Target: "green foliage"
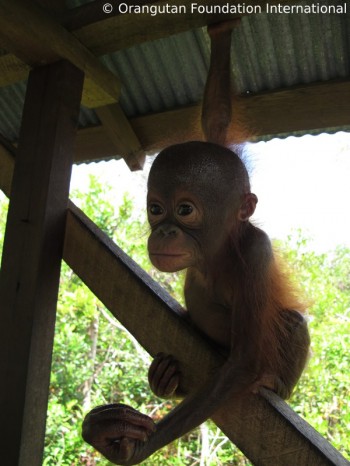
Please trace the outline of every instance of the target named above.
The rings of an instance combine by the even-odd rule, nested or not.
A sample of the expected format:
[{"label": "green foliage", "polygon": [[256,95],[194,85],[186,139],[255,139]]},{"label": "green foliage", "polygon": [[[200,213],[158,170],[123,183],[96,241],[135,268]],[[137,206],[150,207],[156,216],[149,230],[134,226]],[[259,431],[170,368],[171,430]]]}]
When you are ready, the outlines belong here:
[{"label": "green foliage", "polygon": [[287,261],[295,266],[300,281],[311,305],[309,312],[309,324],[312,343],[312,355],[306,369],[290,402],[293,408],[334,445],[346,458],[350,459],[350,439],[348,433],[350,429],[350,320],[350,249],[338,246],[333,252],[317,254],[307,249],[309,241],[301,236],[301,232],[297,232],[294,236],[289,237],[288,241],[284,246],[284,254]]},{"label": "green foliage", "polygon": [[[126,402],[159,420],[172,406],[171,402],[163,402],[152,396],[147,383],[147,368],[151,359],[137,343],[70,270],[66,264],[62,264],[61,280],[50,388],[44,466],[109,465],[107,461],[81,440],[81,423],[84,415],[92,406],[112,402]],[[350,370],[350,249],[341,246],[330,253],[317,254],[309,249],[310,240],[298,232],[279,245],[287,262],[291,264],[310,302],[310,328],[312,339],[313,355],[290,403],[294,408],[350,460]],[[146,242],[148,228],[143,219],[133,218],[133,203],[127,196],[120,207],[116,210],[111,199],[111,189],[107,186],[102,186],[95,177],[91,177],[89,194],[73,193],[73,200],[111,237],[161,284],[178,299],[182,299],[182,276],[164,275],[152,269],[147,257]],[[246,465],[250,464],[212,423],[209,422],[158,452],[142,464],[148,465],[181,466],[200,464],[204,466]],[[0,201],[0,249],[2,244],[7,203]]]}]

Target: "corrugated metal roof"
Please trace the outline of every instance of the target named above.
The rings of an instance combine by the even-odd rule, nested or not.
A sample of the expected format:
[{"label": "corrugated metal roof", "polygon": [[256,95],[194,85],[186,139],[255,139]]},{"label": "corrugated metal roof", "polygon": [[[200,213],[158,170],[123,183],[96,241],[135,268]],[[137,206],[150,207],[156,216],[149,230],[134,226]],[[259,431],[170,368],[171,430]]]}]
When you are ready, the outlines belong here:
[{"label": "corrugated metal roof", "polygon": [[26,86],[26,81],[23,81],[10,86],[0,88],[0,131],[9,141],[17,141],[19,133],[22,113]]},{"label": "corrugated metal roof", "polygon": [[[235,87],[238,93],[253,93],[349,76],[350,66],[350,15],[294,14],[262,14],[243,16],[242,27],[233,30],[232,62]],[[196,103],[202,98],[209,61],[209,42],[205,29],[198,29],[133,47],[99,58],[111,71],[121,78],[123,85],[120,103],[128,117],[163,111]],[[12,140],[17,140],[24,97],[25,83],[18,83],[12,86],[0,89],[0,132]],[[82,108],[79,123],[83,127],[98,124],[98,118],[93,110]],[[80,0],[69,0],[69,6],[76,6],[89,2]]]},{"label": "corrugated metal roof", "polygon": [[[10,141],[15,142],[18,140],[25,95],[27,81],[22,81],[9,86],[0,88],[0,133],[6,137]],[[79,118],[79,126],[82,127],[91,126],[99,124],[99,120],[95,112],[82,106],[81,106]]]},{"label": "corrugated metal roof", "polygon": [[[286,15],[263,14],[242,17],[242,27],[233,30],[232,47],[232,69],[235,88],[238,93],[257,92],[349,76],[350,66],[349,38],[350,34],[350,19],[344,15],[310,15],[302,14]],[[209,42],[205,29],[199,29],[137,46],[101,58],[109,69],[119,76],[124,85],[121,99],[121,103],[128,117],[196,103],[202,98],[209,61]]]},{"label": "corrugated metal roof", "polygon": [[127,116],[135,116],[154,112],[158,112],[198,102],[202,96],[206,78],[209,60],[209,50],[205,45],[204,34],[202,30],[196,30],[132,47],[109,55],[105,55],[101,59],[110,70],[120,77],[123,84],[120,102]]},{"label": "corrugated metal roof", "polygon": [[294,85],[345,77],[349,75],[349,42],[350,30],[349,15],[295,14],[260,14],[243,17],[242,22],[242,27],[233,31],[232,61],[234,65],[234,79],[237,89],[241,94],[247,91],[256,92],[281,88]]}]

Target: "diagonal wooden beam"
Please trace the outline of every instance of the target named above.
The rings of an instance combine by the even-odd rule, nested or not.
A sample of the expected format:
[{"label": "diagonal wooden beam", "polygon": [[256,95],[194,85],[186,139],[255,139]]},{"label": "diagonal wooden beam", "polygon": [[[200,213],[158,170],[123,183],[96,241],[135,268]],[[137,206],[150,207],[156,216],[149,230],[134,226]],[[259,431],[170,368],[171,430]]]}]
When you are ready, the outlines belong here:
[{"label": "diagonal wooden beam", "polygon": [[[29,71],[30,65],[54,61],[60,57],[65,57],[86,73],[85,84],[83,94],[83,103],[88,106],[98,106],[107,104],[118,100],[120,89],[119,80],[72,35],[59,24],[43,9],[33,3],[16,0],[9,5],[6,1],[0,0],[0,36],[8,49],[13,51],[16,55],[4,55],[2,64],[7,70],[11,70],[16,79],[22,79]],[[114,152],[125,158],[127,164],[133,170],[142,168],[145,156],[142,147],[122,110],[117,103],[113,106],[101,107],[100,116],[109,138],[114,145]],[[2,76],[6,76],[5,72]]]},{"label": "diagonal wooden beam", "polygon": [[[0,40],[4,47],[16,56],[17,60],[4,55],[1,69],[8,67],[15,70],[16,77],[24,76],[28,71],[28,66],[35,66],[53,62],[63,58],[68,60],[84,72],[86,76],[83,97],[83,103],[88,106],[104,105],[118,101],[120,93],[120,83],[118,78],[112,73],[75,37],[57,22],[52,16],[36,3],[23,0],[0,0]],[[25,65],[21,66],[22,61]]]},{"label": "diagonal wooden beam", "polygon": [[145,161],[145,154],[142,148],[139,140],[136,136],[134,131],[119,104],[114,104],[96,109],[96,112],[101,122],[102,127],[112,143],[115,149],[114,153],[121,154],[131,171],[134,171],[142,169]]},{"label": "diagonal wooden beam", "polygon": [[[172,353],[181,361],[181,370],[183,377],[183,390],[188,391],[201,384],[224,360],[223,356],[196,331],[186,320],[179,305],[103,233],[76,207],[70,202],[67,220],[64,259],[119,320],[131,331],[150,354],[154,355],[160,351]],[[262,390],[261,396],[251,395],[239,401],[233,400],[215,414],[212,418],[223,431],[244,453],[257,466],[345,466],[350,463],[310,426],[292,411],[286,403],[267,390]],[[0,169],[5,168],[8,175],[11,170],[10,157],[2,157],[0,152]],[[0,177],[0,189],[3,181]],[[7,186],[10,180],[5,180]]]},{"label": "diagonal wooden beam", "polygon": [[[183,377],[181,389],[187,392],[204,383],[206,379],[224,360],[223,356],[189,324],[175,301],[102,232],[78,209],[70,203],[67,222],[64,258],[70,266],[122,324],[134,335],[145,349],[152,355],[162,352],[173,354],[180,363],[180,370]],[[338,452],[309,425],[293,412],[288,405],[272,393],[264,391],[261,396],[252,395],[240,400],[233,399],[214,415],[213,419],[223,431],[244,453],[256,466],[289,466],[294,463],[300,466],[344,466],[348,463]]]}]

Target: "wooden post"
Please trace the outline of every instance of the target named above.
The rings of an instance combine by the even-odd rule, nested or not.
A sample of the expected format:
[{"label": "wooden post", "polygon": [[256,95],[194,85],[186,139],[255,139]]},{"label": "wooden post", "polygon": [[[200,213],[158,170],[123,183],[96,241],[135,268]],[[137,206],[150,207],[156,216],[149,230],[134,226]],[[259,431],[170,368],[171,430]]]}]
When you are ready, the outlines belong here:
[{"label": "wooden post", "polygon": [[76,129],[83,82],[83,73],[68,62],[63,61],[34,69],[30,74],[23,114],[21,131],[13,179],[9,212],[4,244],[0,281],[0,408],[1,416],[0,439],[1,464],[8,466],[38,466],[42,464],[42,458],[56,308],[72,160],[73,145]]}]

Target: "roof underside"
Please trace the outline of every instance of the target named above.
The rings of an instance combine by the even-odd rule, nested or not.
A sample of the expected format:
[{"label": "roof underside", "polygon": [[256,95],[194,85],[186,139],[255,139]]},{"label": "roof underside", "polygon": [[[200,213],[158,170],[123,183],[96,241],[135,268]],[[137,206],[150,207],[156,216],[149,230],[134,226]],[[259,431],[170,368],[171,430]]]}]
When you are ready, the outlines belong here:
[{"label": "roof underside", "polygon": [[[285,134],[342,130],[349,130],[349,100],[344,92],[349,92],[349,82],[350,14],[255,14],[243,16],[241,26],[232,32],[232,75],[236,93],[242,96],[248,117],[253,113],[252,119],[259,137],[268,137]],[[154,40],[151,33],[150,40],[112,52],[102,53],[94,51],[98,58],[121,82],[120,106],[145,150],[158,149],[157,142],[151,134],[158,117],[165,121],[172,110],[184,111],[189,119],[192,109],[201,103],[209,62],[209,42],[205,27],[189,28],[188,30]],[[0,88],[0,133],[11,142],[17,143],[27,80],[22,80]],[[101,147],[103,121],[95,109],[82,105],[79,124],[87,140],[95,130],[94,143],[100,150],[95,149],[95,155],[88,153],[84,156],[82,144],[77,160],[105,159],[124,155],[113,141],[108,147]],[[291,95],[285,102],[286,92],[294,90],[298,93],[307,114],[311,105],[308,100],[309,88],[323,99],[315,113],[330,112],[334,116],[307,124],[292,113],[290,107],[300,102]],[[285,124],[275,130],[258,119],[259,111],[267,119],[286,120]],[[271,95],[280,105],[278,116],[264,106]],[[102,2],[74,1],[68,2],[70,8],[77,8],[89,2],[102,6]],[[320,83],[331,83],[331,92],[324,97],[325,87]],[[135,21],[140,21],[146,14],[134,14]],[[101,24],[111,20],[105,16],[100,18]],[[169,121],[169,130],[176,131],[176,127]],[[334,101],[334,92],[344,108]],[[311,2],[295,2],[304,6]],[[319,2],[323,5],[329,5],[333,2]],[[318,88],[308,87],[317,82]],[[173,14],[171,20],[176,22],[177,17]],[[293,118],[300,121],[300,125],[294,123]],[[142,131],[148,133],[143,138]],[[263,95],[263,100],[257,98]],[[185,132],[184,138],[189,137]]]}]

